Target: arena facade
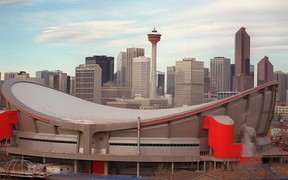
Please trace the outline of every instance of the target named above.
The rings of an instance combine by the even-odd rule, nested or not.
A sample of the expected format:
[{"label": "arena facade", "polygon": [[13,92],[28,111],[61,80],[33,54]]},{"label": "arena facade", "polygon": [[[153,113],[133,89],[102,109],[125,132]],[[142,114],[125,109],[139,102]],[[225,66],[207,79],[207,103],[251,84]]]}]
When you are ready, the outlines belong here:
[{"label": "arena facade", "polygon": [[255,129],[257,136],[266,136],[273,116],[276,97],[277,83],[271,82],[243,92],[229,98],[198,105],[178,108],[154,110],[142,110],[124,109],[105,106],[89,102],[53,89],[33,82],[17,79],[11,79],[4,82],[2,89],[3,94],[7,102],[7,110],[0,114],[0,140],[9,139],[11,146],[5,149],[11,157],[29,158],[35,161],[45,163],[59,163],[73,165],[75,173],[112,174],[143,175],[153,174],[155,167],[161,163],[173,169],[184,169],[205,170],[208,165],[216,167],[217,163],[238,161],[242,154],[241,137],[241,128],[244,124]]}]

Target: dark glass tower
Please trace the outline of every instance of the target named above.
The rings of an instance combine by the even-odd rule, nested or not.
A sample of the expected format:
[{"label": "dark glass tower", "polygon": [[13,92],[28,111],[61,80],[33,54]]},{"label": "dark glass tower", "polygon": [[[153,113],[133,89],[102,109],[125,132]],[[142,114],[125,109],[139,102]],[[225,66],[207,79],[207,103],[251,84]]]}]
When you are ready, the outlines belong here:
[{"label": "dark glass tower", "polygon": [[91,64],[97,64],[101,67],[102,71],[102,87],[104,82],[105,83],[109,81],[114,81],[114,57],[108,57],[103,55],[101,56],[86,57],[86,65]]}]

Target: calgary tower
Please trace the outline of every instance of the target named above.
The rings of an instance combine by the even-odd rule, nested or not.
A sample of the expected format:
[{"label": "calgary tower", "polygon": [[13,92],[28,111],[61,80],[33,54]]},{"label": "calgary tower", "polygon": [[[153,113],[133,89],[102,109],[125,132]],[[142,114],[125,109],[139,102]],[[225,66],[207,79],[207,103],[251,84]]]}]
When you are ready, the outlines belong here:
[{"label": "calgary tower", "polygon": [[155,99],[157,96],[156,79],[156,70],[157,62],[156,64],[157,48],[157,44],[160,40],[161,36],[162,35],[156,32],[158,31],[154,28],[150,34],[146,34],[148,35],[148,39],[152,44],[152,66],[151,77],[150,94],[150,99]]}]

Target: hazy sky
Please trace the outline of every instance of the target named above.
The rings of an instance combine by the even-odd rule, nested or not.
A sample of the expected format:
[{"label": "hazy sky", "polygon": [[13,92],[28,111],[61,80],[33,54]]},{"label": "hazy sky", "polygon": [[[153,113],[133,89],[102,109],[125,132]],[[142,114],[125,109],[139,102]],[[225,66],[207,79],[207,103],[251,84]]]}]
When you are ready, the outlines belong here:
[{"label": "hazy sky", "polygon": [[140,47],[145,48],[145,55],[151,58],[151,45],[146,36],[155,26],[162,35],[161,40],[158,44],[157,65],[159,70],[167,72],[165,68],[186,57],[192,57],[205,62],[205,67],[209,67],[210,59],[216,56],[223,56],[231,59],[231,63],[234,63],[234,38],[235,32],[242,27],[246,27],[247,32],[251,38],[251,63],[255,65],[266,55],[270,58],[275,70],[288,71],[288,0],[181,0],[59,0],[55,1],[47,0],[0,0],[0,71],[3,77],[4,72],[24,70],[34,77],[37,70],[62,70],[70,75],[74,75],[75,67],[85,62],[85,57],[96,55],[107,55],[116,57],[120,51],[125,51],[129,47]]}]

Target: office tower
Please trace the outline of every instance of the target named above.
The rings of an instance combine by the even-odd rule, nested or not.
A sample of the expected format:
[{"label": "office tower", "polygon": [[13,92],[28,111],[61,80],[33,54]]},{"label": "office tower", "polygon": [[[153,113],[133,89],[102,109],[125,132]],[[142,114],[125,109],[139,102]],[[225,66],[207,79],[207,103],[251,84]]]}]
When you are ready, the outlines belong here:
[{"label": "office tower", "polygon": [[244,27],[242,27],[236,32],[235,37],[235,73],[233,79],[233,90],[235,90],[241,92],[254,87],[254,78],[250,73],[250,37],[246,32]]},{"label": "office tower", "polygon": [[230,91],[230,59],[223,57],[214,57],[214,59],[211,59],[210,62],[210,74],[211,82],[210,80],[211,91],[213,92],[226,91]]},{"label": "office tower", "polygon": [[114,81],[114,57],[108,57],[104,55],[102,56],[100,56],[86,57],[86,61],[85,63],[86,65],[91,64],[98,64],[102,70],[102,84],[101,84],[103,87],[103,84],[109,81]]},{"label": "office tower", "polygon": [[125,85],[125,80],[126,66],[127,56],[127,52],[120,52],[117,57],[117,86],[120,87],[124,87]]},{"label": "office tower", "polygon": [[261,59],[257,65],[257,84],[258,86],[265,83],[272,81],[273,81],[273,66],[269,60],[269,59],[266,55],[265,57]]},{"label": "office tower", "polygon": [[204,93],[206,93],[210,92],[211,88],[210,87],[210,78],[211,80],[210,75],[209,68],[204,68]]},{"label": "office tower", "polygon": [[230,91],[233,91],[233,78],[235,74],[235,64],[230,64]]},{"label": "office tower", "polygon": [[148,35],[148,39],[152,44],[152,59],[151,76],[150,94],[150,98],[153,99],[155,99],[157,96],[156,79],[157,79],[156,75],[157,67],[157,44],[160,40],[161,36],[161,34],[159,34],[155,28],[154,28],[150,34],[146,34]]},{"label": "office tower", "polygon": [[[69,86],[69,92],[67,88],[67,90],[69,94],[76,96],[76,78],[72,76],[70,76],[69,80],[70,78],[70,83],[69,84],[71,85],[66,87],[68,88]],[[68,77],[67,80],[68,81]],[[66,83],[68,84],[68,82]]]},{"label": "office tower", "polygon": [[157,96],[164,96],[165,92],[165,73],[163,72],[157,71]]},{"label": "office tower", "polygon": [[175,70],[176,70],[175,66],[168,66],[167,69],[167,94],[171,94],[173,98],[174,96],[175,98]]},{"label": "office tower", "polygon": [[58,71],[53,71],[43,70],[41,71],[36,71],[36,78],[41,79],[43,79],[44,83],[44,85],[49,86],[50,82],[49,78],[51,77],[49,76],[55,74],[55,72],[60,72]]},{"label": "office tower", "polygon": [[18,73],[16,72],[5,72],[4,75],[4,80],[9,80],[7,79],[15,78],[16,77]]},{"label": "office tower", "polygon": [[126,66],[125,81],[125,87],[132,87],[132,78],[133,62],[133,58],[141,56],[145,56],[144,52],[144,48],[128,48],[126,49],[127,57],[126,64],[125,68]]},{"label": "office tower", "polygon": [[101,104],[101,86],[102,76],[101,78],[102,71],[101,67],[97,64],[93,64],[83,65],[84,64],[80,65],[75,68],[76,88],[76,96],[83,99],[100,104]]},{"label": "office tower", "polygon": [[58,70],[59,71],[54,71],[54,74],[51,74],[49,77],[49,87],[56,89],[63,92],[67,93],[67,73],[63,73],[62,71]]},{"label": "office tower", "polygon": [[277,71],[273,73],[274,78],[272,79],[277,80],[278,84],[277,93],[277,101],[281,103],[285,104],[286,100],[286,91],[288,88],[288,74],[280,71]]},{"label": "office tower", "polygon": [[196,61],[195,58],[184,58],[183,61],[178,61],[176,62],[175,83],[175,106],[177,107],[185,105],[194,105],[203,103],[204,80],[204,62],[202,61]]},{"label": "office tower", "polygon": [[142,97],[147,98],[149,97],[150,79],[150,58],[145,57],[143,56],[139,56],[141,57],[136,57],[133,59],[133,63],[132,82],[132,96],[135,96],[135,94],[140,94],[141,96]]}]

